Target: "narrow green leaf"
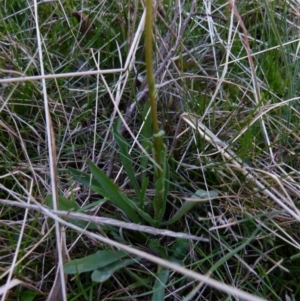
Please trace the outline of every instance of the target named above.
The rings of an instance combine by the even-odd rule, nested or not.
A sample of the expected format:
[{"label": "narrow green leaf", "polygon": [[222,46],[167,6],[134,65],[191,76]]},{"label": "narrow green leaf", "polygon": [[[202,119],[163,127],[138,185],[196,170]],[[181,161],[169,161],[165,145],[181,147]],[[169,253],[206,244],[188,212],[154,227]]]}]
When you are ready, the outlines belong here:
[{"label": "narrow green leaf", "polygon": [[[150,140],[152,139],[152,129],[151,122],[150,105],[148,100],[144,105],[143,108],[142,115],[144,122],[141,131],[140,135],[141,139],[141,144],[145,150],[149,153],[151,152],[152,144]],[[149,160],[148,156],[143,152],[141,152],[140,159],[140,165],[142,173],[141,174],[141,182],[143,186],[147,176],[147,171]]]},{"label": "narrow green leaf", "polygon": [[37,293],[33,291],[25,290],[26,291],[22,291],[21,298],[20,300],[23,301],[34,301],[34,300],[38,294]]},{"label": "narrow green leaf", "polygon": [[145,198],[147,189],[149,182],[149,177],[144,177],[144,179],[142,183],[141,192],[140,203],[140,207],[143,211],[144,210],[145,202]]},{"label": "narrow green leaf", "polygon": [[163,177],[160,178],[155,180],[155,195],[152,202],[155,212],[155,220],[158,226],[161,220],[161,218],[163,215],[164,200],[163,199],[164,193],[163,189],[164,187],[163,183],[164,181]]},{"label": "narrow green leaf", "polygon": [[[60,195],[58,197],[58,210],[79,212],[83,211],[74,199],[68,199]],[[77,226],[84,228],[88,226],[88,229],[97,229],[95,225],[88,222],[71,218],[65,217],[64,219]],[[52,195],[48,195],[47,200],[49,208],[53,209],[53,206]]]},{"label": "narrow green leaf", "polygon": [[170,177],[168,160],[167,155],[167,150],[165,145],[163,145],[162,157],[163,171],[164,181],[163,183],[164,187],[163,202],[163,207],[162,214],[160,217],[160,223],[165,213],[166,206],[169,193],[169,189]]},{"label": "narrow green leaf", "polygon": [[[149,223],[150,223],[153,227],[155,223],[154,221],[149,214],[144,211],[137,206],[134,201],[130,199],[125,195],[123,195],[123,197],[129,205],[130,203],[133,209],[143,218]],[[100,194],[104,196],[106,196],[106,192],[100,188],[96,187],[92,187],[92,190],[99,193]]]},{"label": "narrow green leaf", "polygon": [[165,269],[160,267],[159,270],[159,271],[156,277],[157,277],[155,283],[153,287],[153,292],[154,290],[152,297],[152,301],[163,300],[165,300],[165,292],[166,284],[168,280],[169,276],[169,269]]},{"label": "narrow green leaf", "polygon": [[[186,201],[179,209],[170,220],[167,221],[162,223],[162,225],[168,225],[172,224],[178,220],[183,216],[188,213],[191,209],[197,205],[198,205],[198,202],[196,201]],[[196,192],[191,198],[197,199],[202,198],[214,198],[218,196],[218,192],[214,190],[208,192],[200,189],[201,190],[197,190]]]},{"label": "narrow green leaf", "polygon": [[299,259],[300,257],[300,253],[293,255],[289,258],[292,260]]},{"label": "narrow green leaf", "polygon": [[120,192],[119,188],[109,179],[103,171],[90,161],[89,163],[89,167],[93,175],[99,184],[99,185],[90,187],[94,190],[97,186],[103,190],[101,191],[105,192],[105,194],[101,193],[106,197],[114,204],[119,208],[124,211],[124,212],[133,222],[138,223],[140,222],[140,219],[133,208],[132,203],[128,201],[130,200],[124,194]]},{"label": "narrow green leaf", "polygon": [[[150,172],[146,169],[148,169],[149,160],[148,156],[143,153],[145,152],[141,152],[140,161],[140,165],[142,173],[141,175],[141,179],[142,187],[145,181],[146,181],[147,175]],[[142,145],[144,148],[148,153],[151,151],[152,145],[150,141],[148,140],[142,142]],[[143,190],[143,189],[144,188],[140,189]]]},{"label": "narrow green leaf", "polygon": [[105,205],[103,204],[107,201],[106,198],[104,198],[97,201],[93,202],[92,202],[82,207],[81,207],[80,211],[84,212],[85,211],[90,210],[94,208],[99,208],[99,206]]},{"label": "narrow green leaf", "polygon": [[218,192],[215,190],[205,191],[207,190],[205,190],[200,189],[196,191],[191,197],[191,198],[196,200],[199,199],[208,199],[208,198],[212,199],[217,197],[218,196]]},{"label": "narrow green leaf", "polygon": [[161,152],[161,158],[162,168],[163,170],[161,174],[160,178],[157,179],[155,183],[155,187],[156,193],[153,201],[153,205],[155,210],[155,219],[157,223],[157,225],[159,225],[163,217],[165,212],[167,199],[169,192],[169,168],[167,160],[166,152],[166,148],[165,145],[162,145]]},{"label": "narrow green leaf", "polygon": [[129,202],[131,202],[133,207],[134,207],[136,211],[140,216],[154,227],[156,223],[149,214],[141,209],[135,204],[134,204],[132,200],[129,200]]},{"label": "narrow green leaf", "polygon": [[128,177],[129,177],[131,185],[132,185],[136,193],[139,200],[140,200],[141,196],[141,190],[137,181],[135,172],[134,171],[132,163],[132,159],[129,154],[128,151],[128,145],[124,138],[121,136],[118,130],[118,123],[114,128],[114,136],[115,140],[119,147],[120,151],[120,159]]},{"label": "narrow green leaf", "polygon": [[93,254],[79,259],[73,260],[69,262],[64,265],[64,272],[67,274],[79,274],[85,272],[92,271],[101,268],[105,267],[127,256],[127,253],[120,251],[104,250],[106,251],[99,251]]},{"label": "narrow green leaf", "polygon": [[177,237],[171,247],[172,252],[172,256],[173,256],[177,259],[183,260],[186,255],[189,251],[190,245],[189,241],[186,239],[178,238]]},{"label": "narrow green leaf", "polygon": [[[125,195],[120,192],[118,188],[105,174],[102,170],[97,167],[92,163],[90,163],[90,168],[95,178],[95,179],[90,180],[90,175],[76,170],[77,169],[69,168],[70,174],[79,182],[89,187],[94,191],[106,198],[114,204],[124,212],[133,222],[140,223],[140,219],[136,213],[136,212],[154,227],[154,222],[150,215],[145,212],[138,207],[135,202],[131,200]],[[90,181],[93,184],[90,187]]]},{"label": "narrow green leaf", "polygon": [[77,170],[73,168],[69,167],[68,170],[69,172],[73,177],[75,179],[80,183],[85,186],[88,187],[91,185],[96,186],[99,184],[95,179],[91,179],[91,175],[88,174]]},{"label": "narrow green leaf", "polygon": [[[77,211],[81,208],[80,207],[76,202],[74,199],[68,199],[60,195],[58,197],[58,210],[69,211]],[[48,195],[47,197],[47,201],[49,208],[53,209],[53,206],[52,195]]]},{"label": "narrow green leaf", "polygon": [[153,132],[152,129],[152,123],[150,111],[150,104],[148,100],[143,106],[142,117],[144,122],[143,126],[141,130],[141,136],[144,139],[149,141],[152,137]]},{"label": "narrow green leaf", "polygon": [[109,279],[115,272],[122,269],[127,266],[128,266],[137,262],[137,260],[135,259],[126,259],[128,260],[119,261],[112,264],[100,270],[94,270],[91,276],[92,281],[102,283]]}]

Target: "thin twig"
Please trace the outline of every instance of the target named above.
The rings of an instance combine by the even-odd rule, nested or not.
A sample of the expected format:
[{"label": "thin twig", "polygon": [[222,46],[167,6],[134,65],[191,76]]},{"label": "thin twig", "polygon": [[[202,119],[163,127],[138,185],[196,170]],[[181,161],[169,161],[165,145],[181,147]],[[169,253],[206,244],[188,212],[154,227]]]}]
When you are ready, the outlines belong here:
[{"label": "thin twig", "polygon": [[109,225],[134,231],[138,231],[143,232],[154,235],[166,236],[198,241],[205,242],[210,242],[210,239],[200,236],[191,235],[186,233],[176,232],[164,229],[159,229],[148,226],[138,225],[139,224],[129,223],[110,218],[106,218],[97,216],[92,216],[87,214],[81,213],[64,211],[56,210],[51,210],[47,208],[40,205],[35,205],[3,199],[0,199],[0,204],[9,206],[13,207],[14,206],[22,208],[26,208],[26,210],[32,210],[45,213],[44,209],[58,216],[73,219],[90,222],[99,225]]}]

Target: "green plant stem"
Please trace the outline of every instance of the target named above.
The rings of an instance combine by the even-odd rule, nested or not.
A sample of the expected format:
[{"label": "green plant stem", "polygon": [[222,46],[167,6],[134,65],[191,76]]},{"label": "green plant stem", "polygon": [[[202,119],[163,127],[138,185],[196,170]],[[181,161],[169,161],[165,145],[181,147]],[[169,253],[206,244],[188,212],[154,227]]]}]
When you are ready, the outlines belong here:
[{"label": "green plant stem", "polygon": [[159,128],[157,116],[156,93],[154,75],[152,61],[152,0],[147,0],[146,5],[146,22],[145,26],[146,38],[146,48],[145,55],[147,75],[147,80],[149,91],[149,97],[151,110],[152,122],[152,126],[154,135],[154,148],[155,152],[154,157],[156,162],[160,168],[157,169],[157,177],[160,178],[162,173],[162,168],[160,155],[161,151],[161,138],[155,136],[159,132]]},{"label": "green plant stem", "polygon": [[155,168],[156,194],[153,203],[155,214],[155,218],[158,222],[162,218],[164,210],[165,205],[164,196],[164,178],[164,169],[162,163],[162,154],[163,148],[162,137],[164,132],[159,130],[159,127],[157,115],[156,92],[155,85],[155,81],[152,62],[152,25],[153,21],[152,10],[152,0],[147,0],[146,5],[146,22],[145,26],[146,38],[146,48],[145,55],[147,75],[147,80],[149,92],[149,99],[150,103],[152,120],[153,136],[153,152],[154,158],[159,168]]}]

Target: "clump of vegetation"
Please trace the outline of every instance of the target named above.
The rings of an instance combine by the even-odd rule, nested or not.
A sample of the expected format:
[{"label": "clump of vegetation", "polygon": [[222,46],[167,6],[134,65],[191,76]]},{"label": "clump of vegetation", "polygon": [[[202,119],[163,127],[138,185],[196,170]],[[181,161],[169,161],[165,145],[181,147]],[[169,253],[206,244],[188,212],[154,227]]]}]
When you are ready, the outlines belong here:
[{"label": "clump of vegetation", "polygon": [[298,63],[300,13],[296,1],[194,1],[84,1],[80,0],[44,2],[40,3],[12,0],[0,7],[0,84],[0,131],[1,171],[0,184],[2,260],[0,291],[3,300],[228,300],[298,300],[300,294],[298,281],[300,257],[299,232],[299,137],[300,131]]}]

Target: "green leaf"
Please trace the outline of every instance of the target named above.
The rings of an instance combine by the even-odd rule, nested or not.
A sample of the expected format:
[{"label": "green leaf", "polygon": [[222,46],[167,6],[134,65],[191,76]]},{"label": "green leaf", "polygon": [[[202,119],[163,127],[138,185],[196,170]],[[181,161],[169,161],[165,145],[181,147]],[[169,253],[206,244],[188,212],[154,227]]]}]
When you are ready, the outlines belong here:
[{"label": "green leaf", "polygon": [[[143,106],[142,116],[143,120],[143,125],[141,131],[141,137],[146,140],[143,140],[146,141],[150,141],[150,140],[152,137],[152,132],[153,134],[152,127],[152,120],[150,110],[150,104],[148,100]],[[142,140],[142,144],[144,147],[143,142],[143,141]]]},{"label": "green leaf", "polygon": [[176,238],[174,242],[171,247],[172,252],[173,256],[177,259],[183,260],[186,255],[187,254],[188,254],[190,246],[188,240],[180,238]]},{"label": "green leaf", "polygon": [[80,208],[80,211],[84,212],[85,211],[90,210],[94,208],[99,208],[99,206],[101,206],[107,201],[106,198],[104,198],[97,201],[93,202],[92,202]]},{"label": "green leaf", "polygon": [[[89,175],[83,172],[77,171],[76,169],[70,168],[68,169],[71,175],[78,181],[84,185],[88,186],[94,191],[106,198],[123,211],[133,222],[140,223],[141,221],[136,212],[142,217],[149,223],[154,227],[154,221],[149,214],[140,209],[135,203],[134,201],[129,199],[125,194],[121,193],[116,185],[107,177],[103,171],[90,162],[89,166],[95,178],[91,181]],[[92,184],[90,187],[90,182]]]},{"label": "green leaf", "polygon": [[[140,157],[140,165],[142,173],[141,178],[141,183],[144,183],[144,181],[147,176],[147,170],[149,162],[149,159],[147,155],[143,152],[141,152]],[[152,144],[151,144],[150,140],[143,140],[141,144],[142,144],[143,148],[145,149],[147,153],[150,153],[152,148]]]},{"label": "green leaf", "polygon": [[[151,120],[150,107],[149,101],[148,101],[144,104],[142,114],[143,119],[143,123],[140,135],[141,139],[141,144],[145,150],[149,153],[151,152],[152,145],[151,141],[152,139],[152,128],[151,124],[152,124]],[[144,183],[144,181],[147,176],[147,166],[148,168],[149,159],[147,155],[143,152],[141,152],[140,159],[140,165],[142,173],[141,176],[141,183]]]},{"label": "green leaf", "polygon": [[92,185],[91,189],[95,189],[98,186],[102,189],[97,192],[102,191],[102,195],[106,197],[114,204],[124,212],[132,221],[136,223],[140,223],[140,219],[133,208],[132,204],[129,200],[127,196],[120,192],[119,188],[109,179],[103,171],[90,161],[89,163],[89,167],[98,184],[97,186]]},{"label": "green leaf", "polygon": [[209,199],[207,198],[211,199],[216,198],[218,196],[218,192],[214,190],[208,191],[200,189],[196,191],[191,197],[193,199],[195,199],[196,204],[197,202],[196,200],[200,199],[201,202],[201,199]]},{"label": "green leaf", "polygon": [[144,177],[144,179],[142,183],[141,192],[140,203],[140,207],[143,211],[144,210],[146,194],[148,185],[149,183],[149,177]]},{"label": "green leaf", "polygon": [[114,128],[114,136],[115,140],[119,147],[120,151],[120,159],[128,177],[129,177],[131,185],[132,185],[136,193],[139,200],[141,199],[141,190],[137,181],[135,172],[134,171],[132,163],[132,159],[129,154],[128,151],[128,145],[124,138],[121,136],[118,130],[119,126],[118,123],[120,122],[117,122],[115,127]]},{"label": "green leaf", "polygon": [[108,266],[109,265],[120,260],[122,258],[128,255],[127,254],[126,252],[120,251],[105,250],[103,251],[99,251],[93,254],[79,259],[73,260],[69,262],[64,265],[64,272],[67,274],[79,274],[85,272],[91,271]]},{"label": "green leaf", "polygon": [[[58,210],[67,211],[71,211],[78,212],[82,211],[82,209],[77,203],[74,199],[68,199],[62,196],[58,196]],[[97,229],[95,225],[93,224],[88,223],[90,222],[74,219],[72,218],[64,217],[64,219],[77,226],[84,228],[88,226],[88,229]],[[47,196],[47,201],[49,208],[53,209],[53,204],[52,195]]]},{"label": "green leaf", "polygon": [[21,298],[20,300],[23,301],[33,301],[38,294],[36,292],[25,290],[26,291],[22,291]]},{"label": "green leaf", "polygon": [[68,170],[69,172],[78,182],[87,187],[93,186],[97,186],[99,184],[95,179],[91,179],[91,175],[88,174],[77,170],[73,168],[69,167]]},{"label": "green leaf", "polygon": [[168,280],[169,276],[169,269],[166,269],[159,267],[159,270],[156,276],[156,280],[154,286],[153,285],[153,290],[152,301],[163,300],[165,300],[165,292],[166,284]]},{"label": "green leaf", "polygon": [[[162,223],[162,225],[168,225],[172,224],[178,220],[183,216],[188,213],[191,209],[197,205],[198,205],[198,202],[196,201],[186,201],[174,215],[170,220]],[[210,191],[207,192],[207,191],[200,189],[195,192],[195,194],[193,194],[191,198],[196,200],[199,199],[204,198],[202,199],[210,198],[214,198],[218,196],[218,192],[214,190]]]},{"label": "green leaf", "polygon": [[163,189],[164,185],[163,186],[164,179],[162,178],[160,178],[156,180],[155,184],[155,188],[156,192],[152,202],[153,206],[154,206],[155,214],[156,227],[159,226],[165,210],[164,197],[163,199],[164,193]]},{"label": "green leaf", "polygon": [[119,261],[109,265],[109,266],[100,270],[94,270],[91,276],[92,281],[102,283],[109,279],[115,272],[122,269],[127,266],[128,266],[137,262],[137,260],[135,259],[126,259],[128,260]]},{"label": "green leaf", "polygon": [[[80,207],[74,199],[68,199],[60,195],[58,197],[58,210],[67,211],[77,211],[81,208]],[[52,195],[48,195],[47,197],[47,201],[49,208],[53,209],[53,202]]]},{"label": "green leaf", "polygon": [[[122,194],[122,197],[124,201],[125,202],[131,206],[140,216],[153,226],[155,225],[155,221],[152,219],[150,215],[138,207],[135,202],[126,196],[127,195]],[[96,192],[109,199],[111,199],[110,198],[106,191],[101,188],[93,186],[92,185],[91,189]]]},{"label": "green leaf", "polygon": [[167,199],[169,192],[169,168],[167,160],[166,151],[166,147],[162,143],[161,152],[161,158],[162,168],[163,170],[161,174],[161,177],[156,180],[155,185],[156,194],[153,200],[153,204],[155,211],[155,219],[158,227],[164,215],[166,207]]},{"label": "green leaf", "polygon": [[[149,182],[149,177],[147,176],[148,172],[147,168],[148,168],[149,159],[147,155],[143,152],[141,152],[140,158],[141,178],[142,187],[141,188],[140,204],[140,208],[143,209],[145,205],[145,197]],[[142,145],[147,152],[149,153],[151,149],[152,145],[150,141],[148,140],[143,140],[142,143]]]},{"label": "green leaf", "polygon": [[300,253],[298,253],[296,254],[291,256],[290,259],[292,260],[299,259],[300,257]]}]

